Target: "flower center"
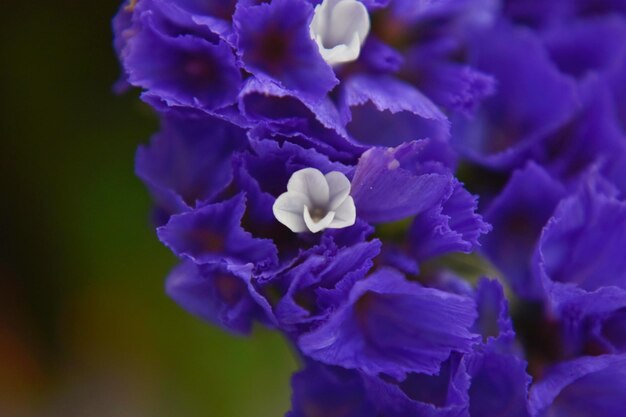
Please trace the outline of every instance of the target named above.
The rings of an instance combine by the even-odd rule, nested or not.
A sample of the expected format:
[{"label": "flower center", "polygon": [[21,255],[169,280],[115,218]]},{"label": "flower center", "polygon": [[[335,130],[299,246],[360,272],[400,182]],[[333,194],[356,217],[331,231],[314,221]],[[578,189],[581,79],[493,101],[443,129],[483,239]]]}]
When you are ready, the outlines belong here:
[{"label": "flower center", "polygon": [[312,39],[316,41],[321,55],[330,65],[334,65],[353,61],[359,58],[361,47],[370,29],[370,19],[366,7],[358,0],[324,0],[320,5],[316,6],[313,19],[310,26],[310,34]]},{"label": "flower center", "polygon": [[311,210],[310,209],[310,214],[313,221],[318,222],[325,217],[327,213],[325,209],[321,208],[315,208]]}]

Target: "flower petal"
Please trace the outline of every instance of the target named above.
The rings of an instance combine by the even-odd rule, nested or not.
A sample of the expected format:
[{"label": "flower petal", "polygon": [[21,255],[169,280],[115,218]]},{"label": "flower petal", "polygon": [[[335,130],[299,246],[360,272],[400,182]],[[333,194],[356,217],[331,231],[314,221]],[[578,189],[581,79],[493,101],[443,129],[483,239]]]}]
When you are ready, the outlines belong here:
[{"label": "flower petal", "polygon": [[342,228],[346,227],[351,226],[355,223],[356,219],[356,210],[353,198],[349,195],[340,206],[336,209],[334,218],[328,227],[331,228]]},{"label": "flower petal", "polygon": [[276,200],[272,208],[275,218],[295,233],[303,232],[307,230],[307,226],[304,220],[304,213],[307,205],[310,205],[310,201],[306,195],[298,192],[286,192],[279,196]]},{"label": "flower petal", "polygon": [[318,170],[314,168],[305,168],[293,173],[287,184],[287,190],[290,192],[294,192],[301,193],[307,196],[312,205],[309,209],[318,208],[326,208],[329,201],[329,186],[323,174]]},{"label": "flower petal", "polygon": [[351,186],[349,179],[342,173],[337,171],[333,171],[325,175],[326,180],[329,188],[329,195],[328,210],[336,210],[344,201],[350,192]]}]

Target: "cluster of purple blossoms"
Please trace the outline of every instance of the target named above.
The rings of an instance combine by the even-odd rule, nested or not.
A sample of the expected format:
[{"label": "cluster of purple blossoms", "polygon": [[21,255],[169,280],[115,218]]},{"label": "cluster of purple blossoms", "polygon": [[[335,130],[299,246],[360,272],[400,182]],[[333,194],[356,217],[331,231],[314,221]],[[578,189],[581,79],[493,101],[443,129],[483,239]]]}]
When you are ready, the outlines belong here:
[{"label": "cluster of purple blossoms", "polygon": [[291,417],[626,417],[626,200],[626,0],[131,0],[124,3],[114,21],[115,45],[124,73],[117,88],[137,87],[162,120],[161,131],[137,152],[136,170],[154,198],[158,238],[181,260],[166,281],[166,293],[191,313],[235,333],[248,334],[255,322],[282,332],[302,359],[303,369],[294,375]]}]

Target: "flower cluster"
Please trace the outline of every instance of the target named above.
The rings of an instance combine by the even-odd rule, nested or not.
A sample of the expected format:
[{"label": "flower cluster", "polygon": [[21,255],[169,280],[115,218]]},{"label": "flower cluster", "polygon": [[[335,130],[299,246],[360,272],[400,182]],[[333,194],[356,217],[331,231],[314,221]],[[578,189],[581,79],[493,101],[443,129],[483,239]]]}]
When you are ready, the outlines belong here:
[{"label": "flower cluster", "polygon": [[626,191],[626,0],[270,0],[128,0],[114,19],[115,45],[124,73],[117,88],[137,87],[161,119],[161,130],[136,155],[136,171],[154,197],[158,238],[181,260],[167,279],[166,292],[187,311],[237,334],[248,334],[255,322],[283,333],[302,359],[303,370],[294,375],[291,417],[457,417],[618,417],[626,414],[626,204],[622,197]]}]

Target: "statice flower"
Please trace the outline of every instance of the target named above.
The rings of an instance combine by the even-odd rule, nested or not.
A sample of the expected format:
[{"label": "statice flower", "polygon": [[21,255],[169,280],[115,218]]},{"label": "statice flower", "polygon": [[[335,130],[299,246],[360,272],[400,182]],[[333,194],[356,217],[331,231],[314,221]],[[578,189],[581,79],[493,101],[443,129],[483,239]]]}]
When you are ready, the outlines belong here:
[{"label": "statice flower", "polygon": [[268,0],[126,0],[114,19],[114,47],[123,69],[117,90],[135,87],[160,118],[161,130],[136,152],[136,172],[154,199],[153,219],[157,237],[180,260],[166,280],[166,293],[189,313],[235,334],[248,335],[259,325],[281,332],[302,362],[292,381],[292,408],[286,416],[395,417],[620,417],[626,408],[626,200],[626,2],[621,0]]}]

